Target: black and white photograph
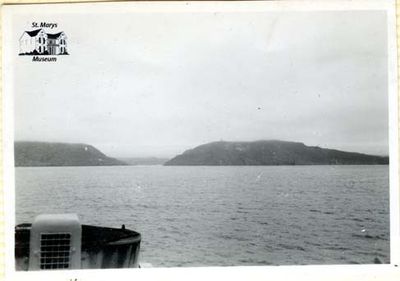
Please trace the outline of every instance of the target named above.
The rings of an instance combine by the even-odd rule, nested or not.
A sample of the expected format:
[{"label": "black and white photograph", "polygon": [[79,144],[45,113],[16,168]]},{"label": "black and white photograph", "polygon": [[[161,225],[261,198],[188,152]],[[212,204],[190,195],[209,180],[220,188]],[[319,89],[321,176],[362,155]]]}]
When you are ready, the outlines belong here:
[{"label": "black and white photograph", "polygon": [[330,265],[391,265],[399,261],[392,244],[398,237],[398,221],[394,221],[392,212],[398,208],[398,198],[397,111],[397,82],[393,67],[396,63],[393,43],[394,1],[357,1],[369,4],[360,9],[353,1],[329,2],[308,1],[303,7],[296,1],[238,2],[127,3],[103,4],[51,5],[15,6],[5,10],[7,81],[6,94],[6,127],[12,175],[12,208],[13,269],[17,272],[61,272],[72,270],[117,269],[146,270],[157,268],[258,267]]}]

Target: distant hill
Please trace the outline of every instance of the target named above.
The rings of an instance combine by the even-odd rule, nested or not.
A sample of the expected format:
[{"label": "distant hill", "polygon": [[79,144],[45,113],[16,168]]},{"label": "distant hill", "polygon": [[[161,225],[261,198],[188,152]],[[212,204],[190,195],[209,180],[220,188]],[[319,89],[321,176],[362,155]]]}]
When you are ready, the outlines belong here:
[{"label": "distant hill", "polygon": [[364,154],[309,146],[304,145],[303,143],[274,140],[267,140],[265,141],[243,142],[228,142],[222,141],[205,144],[189,150],[165,163],[165,165],[262,165],[348,165],[389,164],[388,157],[368,155]]},{"label": "distant hill", "polygon": [[15,162],[15,166],[101,166],[122,165],[126,165],[125,162],[112,158],[108,157],[100,151],[91,145],[85,144],[54,143],[42,142],[27,142],[14,142]]},{"label": "distant hill", "polygon": [[149,157],[133,157],[129,158],[117,158],[120,160],[128,164],[129,165],[162,165],[169,160],[169,158],[165,158]]}]

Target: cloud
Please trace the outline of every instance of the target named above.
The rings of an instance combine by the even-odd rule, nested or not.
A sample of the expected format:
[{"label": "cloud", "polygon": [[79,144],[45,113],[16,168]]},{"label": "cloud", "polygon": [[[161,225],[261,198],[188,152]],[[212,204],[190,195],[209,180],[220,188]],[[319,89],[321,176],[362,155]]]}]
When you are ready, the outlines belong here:
[{"label": "cloud", "polygon": [[77,24],[82,21],[84,16],[62,16],[65,31],[68,35],[71,55],[54,64],[41,65],[18,60],[15,72],[16,139],[23,139],[90,143],[114,156],[172,156],[200,143],[222,139],[228,140],[285,139],[369,153],[388,154],[387,58],[386,19],[382,11],[332,12],[301,12],[158,14],[104,14],[91,18],[93,28],[86,29]]}]

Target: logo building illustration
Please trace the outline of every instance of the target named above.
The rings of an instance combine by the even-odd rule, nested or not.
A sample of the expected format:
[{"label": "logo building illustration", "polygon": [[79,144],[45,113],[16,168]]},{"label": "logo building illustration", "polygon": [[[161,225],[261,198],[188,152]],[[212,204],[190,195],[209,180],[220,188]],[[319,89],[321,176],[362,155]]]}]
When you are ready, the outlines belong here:
[{"label": "logo building illustration", "polygon": [[20,51],[19,55],[68,55],[67,49],[66,36],[64,32],[61,32],[53,34],[47,33],[42,29],[38,29],[31,31],[25,31],[22,35],[19,40],[20,46]]}]

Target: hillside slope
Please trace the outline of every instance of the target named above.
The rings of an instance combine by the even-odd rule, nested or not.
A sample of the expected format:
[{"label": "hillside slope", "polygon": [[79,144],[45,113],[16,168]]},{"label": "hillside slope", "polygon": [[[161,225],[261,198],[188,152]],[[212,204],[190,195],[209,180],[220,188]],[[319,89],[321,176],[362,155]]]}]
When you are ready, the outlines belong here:
[{"label": "hillside slope", "polygon": [[15,166],[98,166],[121,165],[126,165],[126,163],[107,156],[93,146],[85,144],[55,143],[39,142],[15,142],[14,146],[15,158]]},{"label": "hillside slope", "polygon": [[186,151],[182,154],[174,157],[164,165],[327,165],[336,164],[343,165],[356,164],[360,165],[373,164],[389,164],[388,157],[368,155],[359,153],[350,152],[307,146],[302,143],[272,140],[266,141],[244,142],[226,142],[222,141],[205,144]]}]

